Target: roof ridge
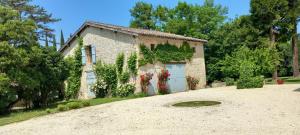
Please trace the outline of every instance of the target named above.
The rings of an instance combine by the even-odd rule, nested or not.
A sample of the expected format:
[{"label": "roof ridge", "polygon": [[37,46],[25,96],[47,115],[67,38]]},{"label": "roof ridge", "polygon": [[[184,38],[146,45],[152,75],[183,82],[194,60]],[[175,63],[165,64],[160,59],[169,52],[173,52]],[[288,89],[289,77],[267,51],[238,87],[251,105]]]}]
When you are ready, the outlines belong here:
[{"label": "roof ridge", "polygon": [[[156,30],[150,29],[138,28],[134,28],[118,25],[105,23],[94,21],[86,21],[89,23],[100,25],[107,27],[107,26],[110,27],[108,26],[114,27],[123,28],[122,30],[128,31],[128,29],[134,30],[137,31],[143,30],[143,31],[158,32],[168,34],[174,35],[177,36],[185,37],[189,38],[193,38],[195,37],[190,37],[182,35],[175,34],[173,33],[167,32]],[[133,33],[139,34],[141,33],[137,33],[135,32]],[[197,39],[199,38],[194,38]]]},{"label": "roof ridge", "polygon": [[207,40],[200,39],[192,37],[182,36],[184,35],[178,35],[173,33],[169,33],[156,30],[143,29],[137,28],[132,28],[124,26],[117,25],[99,22],[93,21],[85,21],[85,23],[68,39],[64,46],[61,47],[59,51],[61,51],[73,40],[77,37],[79,33],[87,27],[91,26],[93,27],[105,29],[113,31],[117,31],[125,34],[129,34],[135,36],[141,35],[148,36],[154,36],[164,38],[169,38],[183,40],[199,42],[207,42]]}]

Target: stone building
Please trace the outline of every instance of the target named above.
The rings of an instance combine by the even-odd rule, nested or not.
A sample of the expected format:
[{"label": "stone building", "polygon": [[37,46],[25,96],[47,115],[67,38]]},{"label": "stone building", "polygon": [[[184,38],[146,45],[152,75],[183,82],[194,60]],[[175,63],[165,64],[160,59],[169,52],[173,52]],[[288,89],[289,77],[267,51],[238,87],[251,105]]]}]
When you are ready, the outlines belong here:
[{"label": "stone building", "polygon": [[64,57],[72,56],[77,45],[76,37],[82,37],[84,47],[82,48],[83,56],[83,71],[81,79],[81,86],[79,94],[79,98],[90,98],[94,97],[94,93],[90,89],[91,85],[95,82],[95,76],[93,70],[93,66],[99,59],[102,62],[109,64],[114,64],[117,56],[120,52],[125,54],[125,67],[127,59],[132,53],[137,52],[138,56],[136,57],[143,57],[140,52],[140,45],[142,44],[152,49],[158,44],[168,43],[179,47],[186,41],[194,51],[193,57],[189,60],[177,62],[172,62],[164,64],[160,62],[156,62],[153,64],[149,64],[139,67],[136,79],[132,79],[130,80],[136,84],[136,92],[142,91],[141,90],[139,75],[149,72],[154,74],[151,84],[149,94],[153,94],[157,93],[157,75],[164,67],[171,73],[170,80],[168,81],[171,92],[178,92],[187,90],[188,88],[186,80],[186,76],[190,76],[200,80],[196,88],[204,88],[206,84],[206,76],[204,54],[204,44],[208,41],[204,40],[167,33],[157,31],[140,29],[131,28],[89,21],[84,23],[66,43],[59,51],[63,54]]}]

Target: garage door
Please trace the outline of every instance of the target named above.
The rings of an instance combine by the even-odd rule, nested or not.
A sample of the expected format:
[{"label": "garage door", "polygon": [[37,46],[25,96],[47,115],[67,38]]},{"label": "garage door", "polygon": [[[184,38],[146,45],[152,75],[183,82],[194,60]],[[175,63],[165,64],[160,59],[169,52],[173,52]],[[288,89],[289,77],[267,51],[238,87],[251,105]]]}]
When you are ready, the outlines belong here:
[{"label": "garage door", "polygon": [[169,88],[171,93],[180,92],[185,91],[186,90],[186,86],[185,69],[185,64],[167,64],[166,67],[170,74],[170,80],[168,82]]}]

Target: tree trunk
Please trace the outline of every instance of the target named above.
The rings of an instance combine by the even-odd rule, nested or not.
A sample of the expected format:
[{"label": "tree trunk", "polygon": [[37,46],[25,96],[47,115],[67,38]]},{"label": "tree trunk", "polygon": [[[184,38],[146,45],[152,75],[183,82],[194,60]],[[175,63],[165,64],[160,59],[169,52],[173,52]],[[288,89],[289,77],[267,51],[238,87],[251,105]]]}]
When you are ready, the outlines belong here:
[{"label": "tree trunk", "polygon": [[[270,39],[271,43],[270,47],[272,48],[276,48],[275,43],[275,37],[276,39],[275,34],[273,29],[271,26],[270,31]],[[276,64],[275,67],[272,78],[273,80],[277,80],[278,78],[278,69]]]},{"label": "tree trunk", "polygon": [[291,41],[293,52],[293,75],[294,77],[298,77],[299,76],[299,72],[298,57],[298,50],[297,37],[298,39],[297,32],[297,26],[296,19],[293,19],[294,24],[293,24],[294,26],[292,36],[292,43]]}]

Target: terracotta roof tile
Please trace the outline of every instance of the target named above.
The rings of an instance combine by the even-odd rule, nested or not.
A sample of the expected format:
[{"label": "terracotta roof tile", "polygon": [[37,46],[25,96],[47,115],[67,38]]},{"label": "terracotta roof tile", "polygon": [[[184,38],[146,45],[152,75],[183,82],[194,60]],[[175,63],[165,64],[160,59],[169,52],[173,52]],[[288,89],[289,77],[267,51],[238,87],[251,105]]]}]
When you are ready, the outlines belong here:
[{"label": "terracotta roof tile", "polygon": [[183,35],[178,35],[170,33],[162,32],[159,31],[142,29],[132,28],[120,26],[109,24],[102,23],[91,21],[87,21],[79,28],[71,38],[69,38],[65,45],[62,47],[61,47],[60,51],[62,51],[77,35],[85,28],[89,26],[99,28],[106,29],[119,32],[133,35],[137,36],[140,35],[153,36],[165,38],[170,38],[175,39],[192,41],[199,42],[207,42],[207,40],[199,39],[191,37],[181,36]]}]

